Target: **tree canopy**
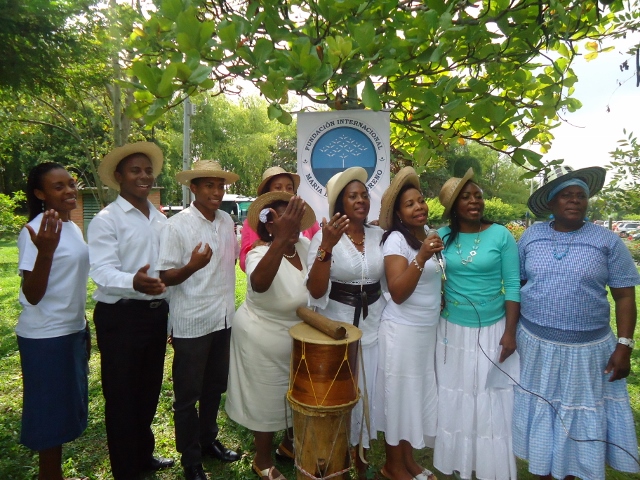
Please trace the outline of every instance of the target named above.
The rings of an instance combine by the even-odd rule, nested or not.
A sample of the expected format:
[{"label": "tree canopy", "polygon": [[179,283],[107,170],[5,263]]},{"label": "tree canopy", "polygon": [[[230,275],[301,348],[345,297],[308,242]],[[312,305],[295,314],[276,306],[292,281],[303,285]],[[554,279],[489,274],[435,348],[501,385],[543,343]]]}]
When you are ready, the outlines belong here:
[{"label": "tree canopy", "polygon": [[155,11],[134,32],[133,45],[136,55],[130,70],[140,81],[141,91],[130,113],[151,123],[186,97],[199,91],[231,92],[239,88],[231,81],[241,79],[252,82],[269,102],[268,116],[289,124],[292,117],[286,106],[291,92],[303,97],[307,103],[334,109],[359,108],[391,111],[393,145],[401,155],[414,158],[421,165],[438,156],[451,145],[476,142],[511,156],[512,161],[534,172],[544,167],[532,144],[545,151],[553,140],[552,128],[559,122],[558,112],[580,109],[581,103],[571,96],[576,79],[571,64],[578,54],[593,58],[601,51],[600,40],[637,28],[640,21],[639,0],[605,2],[607,6],[592,0],[493,0],[489,1],[445,0],[270,0],[241,2],[218,0],[157,0]]}]

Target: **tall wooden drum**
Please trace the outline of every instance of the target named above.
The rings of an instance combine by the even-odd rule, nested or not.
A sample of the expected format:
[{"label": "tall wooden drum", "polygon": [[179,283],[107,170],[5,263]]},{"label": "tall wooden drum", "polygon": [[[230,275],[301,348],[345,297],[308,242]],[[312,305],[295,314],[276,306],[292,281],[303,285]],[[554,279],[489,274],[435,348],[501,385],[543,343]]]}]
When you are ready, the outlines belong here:
[{"label": "tall wooden drum", "polygon": [[293,412],[293,420],[296,472],[298,480],[321,479],[347,479],[350,464],[349,445],[350,413],[359,399],[358,382],[358,348],[362,333],[358,328],[352,325],[340,322],[347,331],[346,339],[336,340],[305,323],[297,324],[288,331],[293,339],[289,390],[287,396]]}]

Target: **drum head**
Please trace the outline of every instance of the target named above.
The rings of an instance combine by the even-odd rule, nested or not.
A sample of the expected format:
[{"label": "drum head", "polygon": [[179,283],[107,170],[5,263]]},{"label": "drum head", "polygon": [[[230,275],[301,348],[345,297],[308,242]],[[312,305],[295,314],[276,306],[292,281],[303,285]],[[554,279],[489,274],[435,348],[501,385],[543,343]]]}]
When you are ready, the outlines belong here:
[{"label": "drum head", "polygon": [[336,345],[358,341],[362,335],[362,331],[353,325],[343,322],[337,322],[346,329],[347,333],[346,338],[339,340],[335,339],[308,324],[304,322],[300,322],[289,329],[290,336],[294,339],[313,344],[332,345]]}]

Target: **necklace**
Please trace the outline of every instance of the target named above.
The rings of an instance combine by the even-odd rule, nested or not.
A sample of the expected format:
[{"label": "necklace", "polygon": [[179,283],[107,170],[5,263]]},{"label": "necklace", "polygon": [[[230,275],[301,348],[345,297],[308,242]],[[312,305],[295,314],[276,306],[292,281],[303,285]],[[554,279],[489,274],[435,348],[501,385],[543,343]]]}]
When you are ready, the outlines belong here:
[{"label": "necklace", "polygon": [[294,250],[293,254],[289,255],[288,255],[285,253],[283,253],[283,256],[288,259],[292,259],[297,255],[297,251],[294,246]]},{"label": "necklace", "polygon": [[575,237],[577,230],[566,232],[570,234],[570,239],[563,251],[558,252],[558,241],[556,237],[557,232],[555,228],[555,224],[553,221],[551,225],[552,231],[553,231],[551,240],[553,247],[553,257],[559,261],[563,259],[568,253],[571,245]]},{"label": "necklace", "polygon": [[361,241],[360,242],[356,242],[351,236],[348,232],[347,235],[347,236],[352,243],[356,246],[363,246],[365,242],[366,234],[367,233],[363,232],[363,237]]},{"label": "necklace", "polygon": [[473,262],[473,258],[477,253],[478,248],[481,241],[480,238],[480,234],[482,230],[482,224],[481,224],[476,237],[473,245],[466,259],[462,259],[462,249],[461,245],[459,241],[455,244],[456,249],[456,253],[460,256],[462,265],[465,266],[468,264]]}]

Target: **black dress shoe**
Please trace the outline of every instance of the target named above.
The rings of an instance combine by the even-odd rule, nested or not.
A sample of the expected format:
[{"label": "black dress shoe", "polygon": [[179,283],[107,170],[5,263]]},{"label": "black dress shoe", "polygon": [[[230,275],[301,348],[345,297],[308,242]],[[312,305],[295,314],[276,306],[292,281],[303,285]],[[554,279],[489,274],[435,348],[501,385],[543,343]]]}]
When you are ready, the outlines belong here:
[{"label": "black dress shoe", "polygon": [[156,471],[170,468],[174,466],[174,460],[166,458],[158,457],[152,457],[143,467],[143,471]]},{"label": "black dress shoe", "polygon": [[240,459],[241,455],[234,451],[229,449],[223,445],[220,441],[216,439],[212,443],[202,446],[202,455],[212,457],[224,462],[234,462]]},{"label": "black dress shoe", "polygon": [[184,468],[184,475],[186,480],[209,480],[205,473],[203,469],[202,464],[196,464],[198,465],[186,466]]}]

